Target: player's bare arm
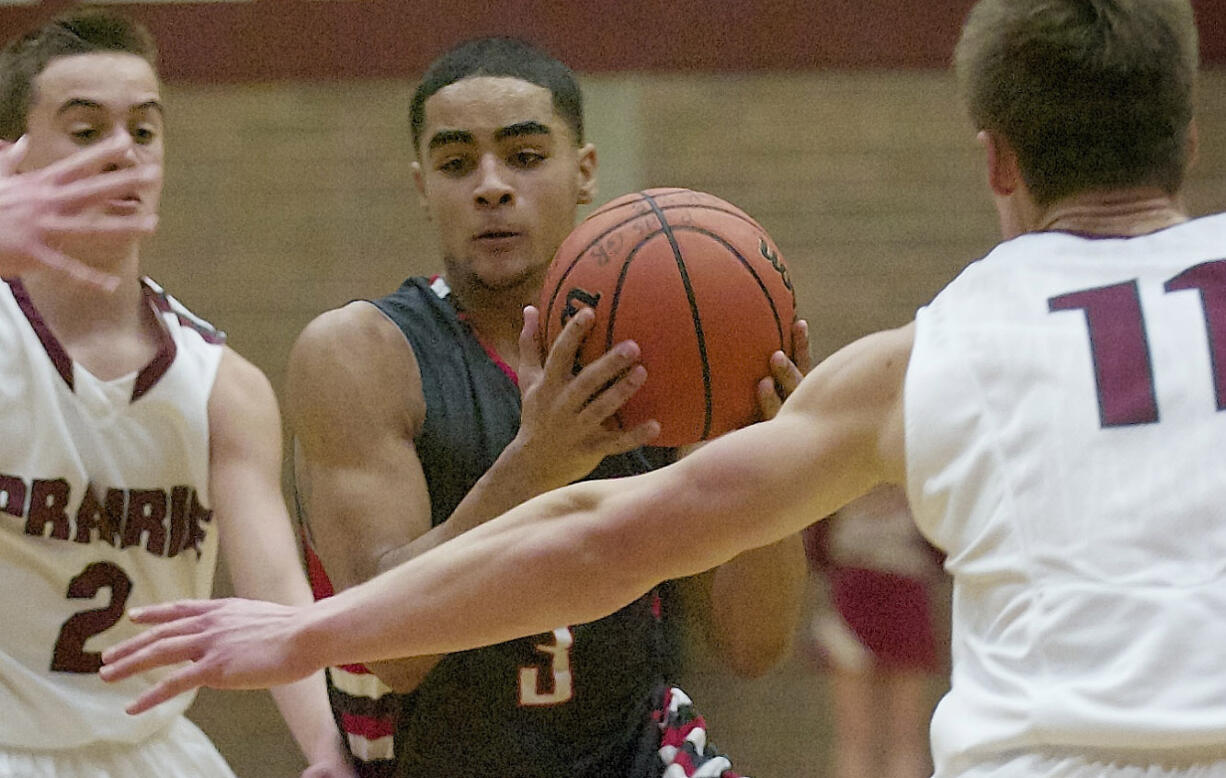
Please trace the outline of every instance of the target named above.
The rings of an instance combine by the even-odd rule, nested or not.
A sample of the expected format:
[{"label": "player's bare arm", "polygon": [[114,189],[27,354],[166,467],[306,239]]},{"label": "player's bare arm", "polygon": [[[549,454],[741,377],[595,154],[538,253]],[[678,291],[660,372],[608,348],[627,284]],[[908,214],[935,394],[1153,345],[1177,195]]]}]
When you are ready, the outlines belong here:
[{"label": "player's bare arm", "polygon": [[[729,434],[670,467],[628,479],[581,483],[543,495],[472,531],[434,553],[424,554],[366,584],[304,609],[246,600],[182,602],[143,610],[133,617],[156,626],[105,653],[102,676],[111,681],[156,666],[194,660],[131,706],[136,713],[193,687],[251,688],[290,681],[328,664],[470,648],[547,630],[551,624],[583,622],[604,616],[640,595],[660,580],[694,574],[718,565],[745,550],[775,543],[882,482],[904,479],[902,388],[913,337],[912,326],[863,338],[824,361],[803,382],[775,419]],[[693,540],[661,555],[653,538],[661,531]]]},{"label": "player's bare arm", "polygon": [[[379,559],[425,535],[431,528],[430,500],[413,441],[425,417],[425,404],[414,354],[399,329],[370,303],[356,302],[318,316],[300,335],[290,354],[286,385],[287,421],[295,442],[295,480],[310,539],[337,591],[368,581],[379,572]],[[381,680],[400,692],[412,691],[435,663],[434,658],[416,658],[372,667]]]},{"label": "player's bare arm", "polygon": [[[743,676],[756,677],[770,670],[790,649],[800,616],[806,575],[803,547],[799,535],[792,535],[776,543],[742,553],[714,570],[689,579],[686,589],[691,599],[696,599],[704,634],[726,667]],[[760,381],[757,388],[758,401],[763,420],[775,418],[784,400],[794,392],[811,368],[807,323],[800,319],[792,328],[792,355],[776,351],[770,362],[771,374]]]},{"label": "player's bare arm", "polygon": [[[298,443],[299,488],[304,498],[312,539],[335,587],[346,589],[456,536],[538,494],[586,475],[604,456],[637,447],[650,439],[657,428],[648,424],[626,431],[605,429],[603,423],[643,381],[642,368],[630,369],[638,351],[626,347],[572,378],[570,370],[578,345],[590,324],[590,315],[578,316],[542,365],[534,312],[529,313],[520,341],[519,377],[525,401],[520,433],[445,522],[431,529],[430,497],[413,442],[426,416],[420,374],[411,348],[398,328],[371,304],[360,302],[322,315],[303,332],[291,355],[288,379],[288,415]],[[408,692],[417,686],[440,657],[433,656],[378,663],[370,668],[395,691]]]},{"label": "player's bare arm", "polygon": [[126,216],[98,214],[82,206],[106,201],[147,185],[161,173],[154,166],[122,167],[112,172],[96,173],[126,154],[126,147],[118,138],[97,144],[43,168],[22,173],[17,172],[29,143],[24,138],[14,143],[0,142],[0,274],[14,277],[34,269],[51,269],[67,279],[108,290],[116,288],[118,279],[65,254],[55,247],[59,241],[71,235],[94,235],[99,237],[146,236],[155,230],[157,219],[155,215]]},{"label": "player's bare arm", "polygon": [[[227,347],[209,401],[210,439],[210,496],[220,535],[220,545],[235,591],[243,597],[261,598],[290,605],[305,605],[313,600],[302,572],[289,518],[280,489],[281,434],[279,410],[271,387],[262,372]],[[353,775],[333,722],[321,671],[305,679],[273,690],[276,703],[310,764],[312,776],[346,778]]]}]

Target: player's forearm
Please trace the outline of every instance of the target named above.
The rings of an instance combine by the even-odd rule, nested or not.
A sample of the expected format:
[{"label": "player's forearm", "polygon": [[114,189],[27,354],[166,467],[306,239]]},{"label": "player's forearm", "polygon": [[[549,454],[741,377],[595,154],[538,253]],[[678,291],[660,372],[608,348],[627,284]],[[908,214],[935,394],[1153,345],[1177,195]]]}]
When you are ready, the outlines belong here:
[{"label": "player's forearm", "polygon": [[[376,573],[383,573],[440,545],[454,539],[547,490],[553,484],[545,484],[519,454],[517,443],[513,442],[467,494],[446,521],[405,544],[380,555],[375,564]],[[408,693],[415,689],[445,655],[439,653],[366,663],[368,667],[395,692]]]},{"label": "player's forearm", "polygon": [[344,761],[345,750],[333,717],[328,699],[324,673],[320,671],[302,680],[269,689],[282,716],[308,762],[312,764]]},{"label": "player's forearm", "polygon": [[[592,482],[555,491],[528,502],[508,514],[380,576],[321,603],[303,628],[324,643],[316,648],[332,662],[365,661],[405,655],[448,653],[547,631],[563,624],[593,621],[633,601],[658,580],[644,553],[626,545],[608,522],[612,482]],[[658,554],[655,539],[651,540],[652,554]],[[346,633],[353,641],[335,640]],[[634,479],[620,479],[619,486]]]},{"label": "player's forearm", "polygon": [[532,466],[522,454],[518,441],[513,441],[474,485],[444,522],[417,537],[412,541],[381,555],[377,562],[377,572],[382,573],[461,535],[537,496],[567,484],[542,481],[541,470]]},{"label": "player's forearm", "polygon": [[746,520],[755,479],[742,479],[716,491],[709,479],[691,478],[691,470],[669,473],[672,468],[630,478],[579,483],[538,497],[442,546],[328,601],[318,617],[336,634],[347,635],[333,661],[362,661],[412,654],[453,652],[547,631],[561,625],[597,620],[634,600],[661,580],[700,572],[730,559],[764,533]]},{"label": "player's forearm", "polygon": [[714,570],[710,588],[710,608],[709,633],[724,662],[738,674],[753,677],[766,672],[786,654],[791,645],[800,616],[806,569],[803,549],[799,535],[792,535],[773,544],[743,552]]},{"label": "player's forearm", "polygon": [[[345,754],[331,711],[324,675],[322,671],[294,683],[272,688],[270,692],[284,720],[309,763],[340,762]],[[280,554],[272,554],[260,564],[253,564],[254,560],[234,560],[238,564],[232,564],[231,577],[236,593],[243,597],[263,599],[290,605],[309,605],[314,599],[297,563],[297,557],[287,540]]]}]

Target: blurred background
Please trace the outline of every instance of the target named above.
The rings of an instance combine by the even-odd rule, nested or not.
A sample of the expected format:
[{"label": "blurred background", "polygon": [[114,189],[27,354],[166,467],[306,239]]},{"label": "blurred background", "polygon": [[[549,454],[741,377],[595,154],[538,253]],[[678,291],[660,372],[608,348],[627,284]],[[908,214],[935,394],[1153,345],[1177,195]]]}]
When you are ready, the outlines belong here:
[{"label": "blurred background", "polygon": [[[280,391],[288,349],[303,326],[324,309],[389,292],[407,275],[441,272],[437,248],[412,190],[407,104],[418,74],[435,55],[460,40],[487,34],[513,34],[545,47],[580,72],[587,99],[587,128],[600,157],[598,205],[629,191],[655,186],[683,186],[711,192],[744,208],[768,229],[789,263],[817,359],[871,330],[903,324],[966,264],[991,248],[999,236],[976,146],[948,65],[968,0],[372,0],[151,0],[108,4],[146,23],[159,39],[168,127],[166,188],[160,232],[146,251],[145,270],[193,309],[228,332],[231,345],[265,370]],[[832,732],[829,677],[806,618],[796,654],[762,680],[733,679],[712,662],[695,639],[681,680],[707,718],[712,737],[746,775],[802,777],[828,775]],[[205,693],[192,712],[243,778],[297,776],[302,762],[266,693]],[[1193,215],[1226,209],[1226,0],[1193,0],[1201,29],[1204,69],[1199,96],[1200,155],[1185,192]],[[73,3],[0,0],[0,33],[7,39]],[[827,585],[815,576],[811,605],[820,610]],[[930,678],[930,705],[943,688],[939,672]]]}]

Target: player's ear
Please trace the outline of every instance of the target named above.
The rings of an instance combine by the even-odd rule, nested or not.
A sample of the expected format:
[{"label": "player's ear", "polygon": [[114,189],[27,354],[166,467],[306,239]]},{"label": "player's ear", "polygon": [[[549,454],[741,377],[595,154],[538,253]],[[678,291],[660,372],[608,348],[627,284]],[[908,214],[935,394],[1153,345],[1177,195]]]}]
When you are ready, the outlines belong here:
[{"label": "player's ear", "polygon": [[587,143],[578,150],[578,204],[588,204],[592,202],[596,193],[597,154],[594,144]]},{"label": "player's ear", "polygon": [[989,186],[996,195],[1007,197],[1015,192],[1021,180],[1020,170],[1016,153],[1004,137],[992,130],[980,130],[976,139],[986,152],[987,173]]},{"label": "player's ear", "polygon": [[1189,124],[1186,139],[1187,149],[1185,169],[1190,169],[1197,160],[1199,148],[1199,139],[1198,126],[1196,120],[1192,119]]},{"label": "player's ear", "polygon": [[411,167],[414,184],[418,197],[419,203],[425,213],[428,220],[432,220],[428,199],[425,193],[425,185],[423,172],[420,164],[417,160],[411,163]]}]

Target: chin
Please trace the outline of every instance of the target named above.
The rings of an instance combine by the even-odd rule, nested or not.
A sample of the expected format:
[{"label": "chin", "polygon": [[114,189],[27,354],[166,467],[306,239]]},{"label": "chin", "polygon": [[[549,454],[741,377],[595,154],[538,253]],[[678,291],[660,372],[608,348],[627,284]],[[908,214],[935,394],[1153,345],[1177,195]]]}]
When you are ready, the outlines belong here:
[{"label": "chin", "polygon": [[489,274],[473,273],[472,278],[475,286],[491,292],[503,292],[522,288],[529,284],[540,284],[541,276],[535,273],[526,272],[511,274]]}]

